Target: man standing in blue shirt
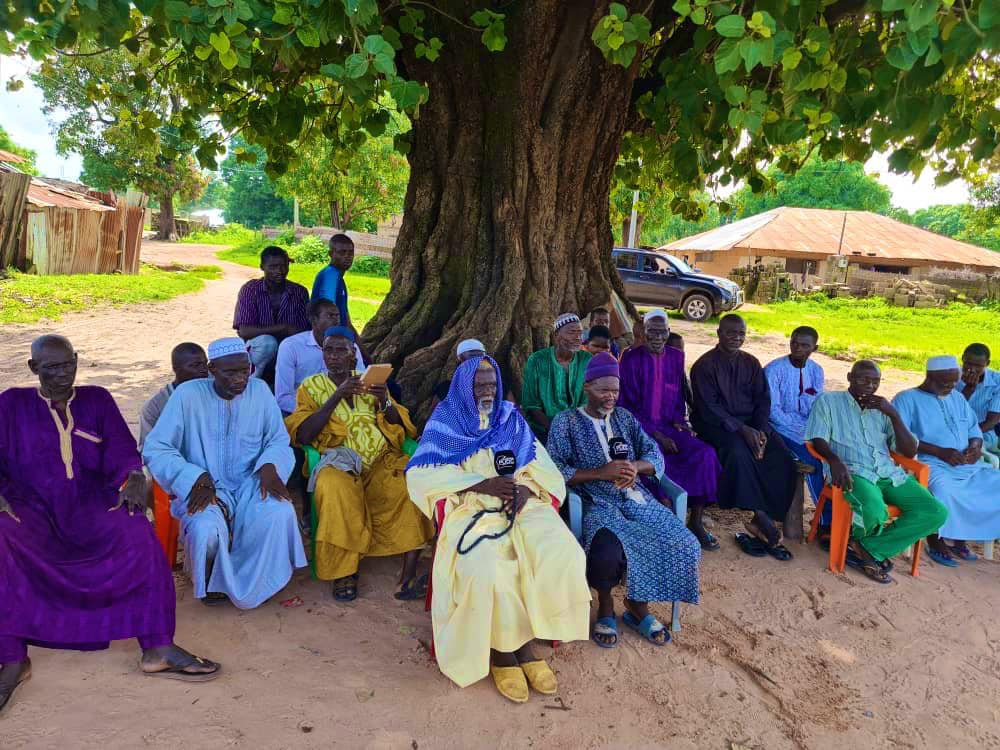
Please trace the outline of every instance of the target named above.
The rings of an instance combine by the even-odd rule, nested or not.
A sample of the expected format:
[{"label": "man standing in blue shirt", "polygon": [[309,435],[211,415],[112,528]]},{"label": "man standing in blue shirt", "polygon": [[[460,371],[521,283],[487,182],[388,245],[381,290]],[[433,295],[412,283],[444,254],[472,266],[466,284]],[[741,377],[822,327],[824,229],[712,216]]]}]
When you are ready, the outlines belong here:
[{"label": "man standing in blue shirt", "polygon": [[348,307],[348,294],[343,275],[352,267],[355,251],[353,242],[346,234],[334,234],[329,241],[329,265],[322,269],[315,278],[311,296],[312,300],[326,299],[334,302],[339,310],[341,325],[348,327],[358,335],[350,319]]}]

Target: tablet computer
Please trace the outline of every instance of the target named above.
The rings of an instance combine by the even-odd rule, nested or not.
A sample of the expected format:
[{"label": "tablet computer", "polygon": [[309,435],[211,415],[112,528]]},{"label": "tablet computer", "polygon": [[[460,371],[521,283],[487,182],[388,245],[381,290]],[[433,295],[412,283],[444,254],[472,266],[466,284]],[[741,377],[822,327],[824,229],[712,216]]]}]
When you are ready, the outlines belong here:
[{"label": "tablet computer", "polygon": [[392,366],[388,364],[371,364],[361,376],[361,383],[366,386],[371,386],[384,385],[392,374]]}]

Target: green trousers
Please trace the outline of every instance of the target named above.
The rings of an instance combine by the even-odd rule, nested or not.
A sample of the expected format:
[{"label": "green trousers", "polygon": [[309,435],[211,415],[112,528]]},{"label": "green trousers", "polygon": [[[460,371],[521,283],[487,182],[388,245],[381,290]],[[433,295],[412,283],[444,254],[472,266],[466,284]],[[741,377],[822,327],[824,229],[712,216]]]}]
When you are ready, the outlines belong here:
[{"label": "green trousers", "polygon": [[[911,475],[901,486],[894,486],[890,480],[880,480],[875,484],[857,475],[852,475],[853,487],[850,492],[844,492],[844,497],[851,505],[854,512],[851,537],[856,540],[876,559],[880,561],[890,558],[907,549],[917,541],[938,531],[944,523],[948,514],[947,508]],[[901,514],[890,522],[887,504],[893,505],[899,508]]]}]

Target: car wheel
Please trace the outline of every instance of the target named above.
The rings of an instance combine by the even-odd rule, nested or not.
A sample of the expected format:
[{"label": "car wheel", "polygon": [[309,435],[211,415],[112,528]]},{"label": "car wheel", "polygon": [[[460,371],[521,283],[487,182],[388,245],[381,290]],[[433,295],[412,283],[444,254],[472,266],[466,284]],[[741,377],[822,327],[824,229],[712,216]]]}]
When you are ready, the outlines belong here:
[{"label": "car wheel", "polygon": [[711,317],[713,310],[712,301],[707,297],[700,294],[692,294],[684,300],[681,308],[681,312],[687,320],[698,322],[704,321]]}]

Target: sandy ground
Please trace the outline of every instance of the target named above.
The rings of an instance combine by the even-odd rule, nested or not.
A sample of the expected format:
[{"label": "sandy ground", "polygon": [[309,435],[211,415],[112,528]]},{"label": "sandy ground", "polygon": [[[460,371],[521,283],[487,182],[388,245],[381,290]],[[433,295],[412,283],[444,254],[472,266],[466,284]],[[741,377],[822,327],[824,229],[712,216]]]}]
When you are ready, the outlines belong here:
[{"label": "sandy ground", "polygon": [[[712,513],[724,549],[704,556],[701,605],[684,608],[682,631],[661,651],[624,632],[618,650],[602,650],[587,642],[561,645],[551,660],[561,682],[560,700],[535,696],[524,707],[506,703],[486,681],[460,691],[438,672],[426,649],[431,624],[420,603],[398,603],[390,597],[397,564],[391,559],[364,562],[360,598],[350,605],[334,604],[326,587],[299,573],[285,591],[257,610],[209,609],[191,599],[189,583],[178,573],[178,642],[225,664],[225,676],[201,687],[153,680],[137,672],[135,644],[121,641],[106,652],[89,654],[32,649],[34,675],[0,723],[0,748],[396,748],[535,747],[558,748],[652,747],[689,748],[859,748],[1000,747],[1000,637],[997,563],[982,561],[949,571],[925,559],[919,579],[899,571],[896,583],[882,588],[853,573],[834,575],[824,570],[824,554],[817,548],[795,545],[792,563],[742,557],[730,539],[739,525],[737,513]],[[0,377],[4,386],[32,383],[24,363],[32,337],[54,330],[70,336],[81,354],[80,381],[109,386],[134,427],[140,403],[169,377],[167,358],[172,344],[185,339],[205,342],[228,332],[237,287],[254,271],[224,263],[226,274],[200,292],[164,303],[78,314],[52,325],[7,326],[0,330],[4,354]],[[145,244],[144,258],[156,261],[214,262],[211,247]],[[710,330],[678,323],[687,340],[689,362],[711,345]],[[784,352],[784,343],[776,337],[752,337],[747,348],[765,361]],[[832,387],[843,386],[847,364],[820,357]],[[887,395],[915,381],[911,374],[886,372]],[[279,603],[298,594],[306,605],[288,610]],[[666,620],[668,607],[653,607]]]}]

